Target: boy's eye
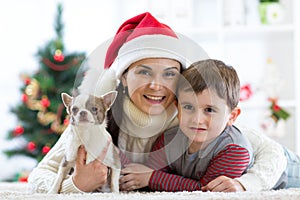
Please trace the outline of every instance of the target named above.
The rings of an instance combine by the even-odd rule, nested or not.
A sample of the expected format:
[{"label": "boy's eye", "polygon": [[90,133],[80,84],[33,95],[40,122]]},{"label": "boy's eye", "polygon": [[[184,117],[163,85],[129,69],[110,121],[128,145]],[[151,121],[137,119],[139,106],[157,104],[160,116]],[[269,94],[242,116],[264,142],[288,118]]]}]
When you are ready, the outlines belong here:
[{"label": "boy's eye", "polygon": [[92,107],[91,110],[92,113],[95,114],[98,112],[98,108],[96,107]]},{"label": "boy's eye", "polygon": [[187,105],[189,104],[183,106],[183,108],[187,110],[193,110],[195,108],[191,105]]},{"label": "boy's eye", "polygon": [[205,109],[205,112],[210,112],[208,113],[217,112],[212,108],[208,107],[208,108]]}]

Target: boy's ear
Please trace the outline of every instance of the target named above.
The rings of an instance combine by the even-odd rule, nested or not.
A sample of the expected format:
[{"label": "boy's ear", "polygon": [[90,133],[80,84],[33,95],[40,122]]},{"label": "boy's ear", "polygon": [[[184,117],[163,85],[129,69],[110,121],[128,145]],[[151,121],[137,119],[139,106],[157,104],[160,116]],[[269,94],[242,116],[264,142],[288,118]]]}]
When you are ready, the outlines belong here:
[{"label": "boy's ear", "polygon": [[232,126],[234,122],[235,122],[237,118],[240,114],[241,113],[241,109],[239,107],[235,107],[231,112],[229,120],[228,119],[227,125]]}]

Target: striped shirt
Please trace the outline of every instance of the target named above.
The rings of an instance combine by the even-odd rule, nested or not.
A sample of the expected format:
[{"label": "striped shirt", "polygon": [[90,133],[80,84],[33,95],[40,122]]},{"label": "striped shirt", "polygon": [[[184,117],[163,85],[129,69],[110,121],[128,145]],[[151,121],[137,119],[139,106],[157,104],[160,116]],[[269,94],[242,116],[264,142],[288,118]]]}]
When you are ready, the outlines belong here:
[{"label": "striped shirt", "polygon": [[154,145],[153,150],[146,164],[150,167],[155,170],[152,174],[149,183],[149,187],[151,190],[162,191],[168,191],[172,192],[177,191],[190,191],[201,190],[201,186],[204,186],[217,177],[223,175],[232,178],[240,177],[248,169],[252,162],[252,148],[246,137],[234,126],[228,126],[223,132],[204,149],[192,154],[187,153],[189,140],[181,131],[178,127],[170,130],[160,136]]}]

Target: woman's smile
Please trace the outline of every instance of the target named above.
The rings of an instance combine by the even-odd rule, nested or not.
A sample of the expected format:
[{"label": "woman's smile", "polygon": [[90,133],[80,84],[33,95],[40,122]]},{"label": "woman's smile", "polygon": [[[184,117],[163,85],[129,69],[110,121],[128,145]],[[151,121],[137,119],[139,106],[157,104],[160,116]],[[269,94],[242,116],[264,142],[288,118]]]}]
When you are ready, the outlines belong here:
[{"label": "woman's smile", "polygon": [[165,98],[165,96],[156,96],[148,95],[144,95],[145,98],[149,103],[154,104],[161,104]]}]

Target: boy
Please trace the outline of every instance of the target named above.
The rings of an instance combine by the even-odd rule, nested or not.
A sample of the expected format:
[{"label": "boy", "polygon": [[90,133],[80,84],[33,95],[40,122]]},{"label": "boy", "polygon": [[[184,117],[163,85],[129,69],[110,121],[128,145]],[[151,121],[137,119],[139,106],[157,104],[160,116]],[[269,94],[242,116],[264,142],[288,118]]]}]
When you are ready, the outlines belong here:
[{"label": "boy", "polygon": [[[149,156],[147,164],[151,169],[144,173],[142,184],[136,186],[137,189],[147,185],[151,190],[162,191],[191,191],[200,190],[207,184],[219,176],[223,175],[232,178],[241,176],[251,166],[253,153],[251,146],[247,139],[243,135],[233,124],[240,113],[240,108],[237,107],[239,99],[240,87],[239,79],[235,70],[231,67],[226,65],[221,61],[209,59],[192,64],[183,74],[179,81],[177,90],[179,126],[169,130],[160,136],[154,145],[153,152]],[[122,183],[131,184],[121,179],[121,189]],[[125,170],[122,174],[126,174]]]}]

